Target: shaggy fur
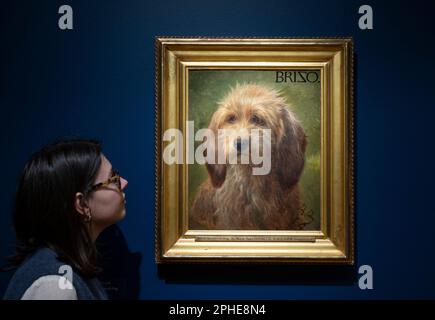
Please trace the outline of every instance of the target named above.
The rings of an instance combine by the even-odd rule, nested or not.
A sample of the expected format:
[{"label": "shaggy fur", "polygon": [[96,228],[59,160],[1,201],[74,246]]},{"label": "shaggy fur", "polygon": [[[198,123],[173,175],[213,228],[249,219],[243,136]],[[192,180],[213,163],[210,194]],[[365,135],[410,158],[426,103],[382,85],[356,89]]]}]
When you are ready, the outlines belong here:
[{"label": "shaggy fur", "polygon": [[[277,91],[253,84],[244,84],[233,88],[219,104],[218,110],[213,114],[209,127],[217,134],[217,129],[248,129],[271,129],[271,172],[266,175],[252,175],[252,164],[226,164],[206,164],[209,175],[208,179],[200,186],[189,215],[189,224],[191,229],[268,230],[295,230],[302,229],[305,225],[298,184],[304,165],[304,155],[307,142],[303,129],[293,113],[289,110],[284,99]],[[234,142],[231,138],[223,145],[227,161],[231,152],[237,152]]]}]

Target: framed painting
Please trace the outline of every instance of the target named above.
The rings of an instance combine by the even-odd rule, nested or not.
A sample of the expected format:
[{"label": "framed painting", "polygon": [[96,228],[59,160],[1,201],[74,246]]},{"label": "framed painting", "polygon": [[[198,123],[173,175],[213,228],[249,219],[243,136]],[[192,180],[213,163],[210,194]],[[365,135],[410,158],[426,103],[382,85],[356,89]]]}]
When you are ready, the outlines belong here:
[{"label": "framed painting", "polygon": [[184,262],[323,263],[354,264],[353,210],[353,53],[352,40],[348,38],[308,39],[234,39],[212,38],[156,38],[156,259],[157,263]]}]

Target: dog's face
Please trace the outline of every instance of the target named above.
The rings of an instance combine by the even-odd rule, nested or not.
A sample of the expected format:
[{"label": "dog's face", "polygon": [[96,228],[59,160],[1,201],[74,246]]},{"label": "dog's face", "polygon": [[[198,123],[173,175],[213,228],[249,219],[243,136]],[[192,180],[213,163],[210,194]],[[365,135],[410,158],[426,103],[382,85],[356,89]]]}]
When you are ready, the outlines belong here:
[{"label": "dog's face", "polygon": [[[253,133],[263,136],[263,129],[270,129],[270,150],[277,157],[272,157],[272,168],[280,165],[280,160],[297,162],[296,167],[303,167],[303,154],[305,150],[305,136],[299,122],[286,106],[285,100],[277,91],[258,85],[239,85],[230,91],[219,104],[219,108],[213,115],[209,128],[213,130],[217,138],[216,145],[224,150],[227,163],[230,157],[235,156],[239,159],[241,155],[253,149],[263,150],[263,143],[269,143],[266,139],[253,139]],[[225,180],[226,164],[208,165],[207,166],[214,187],[220,187]],[[226,129],[224,139],[219,138],[222,129]],[[290,165],[283,162],[284,167]],[[299,177],[300,172],[296,175]]]}]

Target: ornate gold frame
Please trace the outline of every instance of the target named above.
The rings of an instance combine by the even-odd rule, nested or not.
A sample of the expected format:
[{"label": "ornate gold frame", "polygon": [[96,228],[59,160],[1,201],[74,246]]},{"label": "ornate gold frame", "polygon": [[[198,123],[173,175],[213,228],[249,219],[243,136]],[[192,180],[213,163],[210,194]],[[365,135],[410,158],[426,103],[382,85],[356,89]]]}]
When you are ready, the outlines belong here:
[{"label": "ornate gold frame", "polygon": [[[156,259],[157,263],[178,262],[204,262],[321,263],[354,264],[354,235],[353,138],[353,46],[351,38],[305,39],[244,39],[200,38],[156,38],[156,45]],[[185,134],[188,106],[188,78],[190,69],[321,69],[321,231],[231,231],[187,230],[187,165],[168,165],[163,162],[162,153],[165,144],[162,140],[163,132],[169,128],[178,128]]]}]

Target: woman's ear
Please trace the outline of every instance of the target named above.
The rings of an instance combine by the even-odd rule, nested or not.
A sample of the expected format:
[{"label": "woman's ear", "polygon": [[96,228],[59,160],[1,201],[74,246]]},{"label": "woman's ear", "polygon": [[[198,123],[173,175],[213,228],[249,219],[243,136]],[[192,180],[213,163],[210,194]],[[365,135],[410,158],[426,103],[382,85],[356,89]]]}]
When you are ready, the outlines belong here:
[{"label": "woman's ear", "polygon": [[275,155],[274,164],[282,188],[287,189],[291,188],[298,182],[304,167],[304,156],[307,142],[305,134],[301,125],[294,115],[284,106],[281,110],[283,135],[277,145]]},{"label": "woman's ear", "polygon": [[75,193],[74,206],[77,212],[85,217],[89,215],[90,208],[89,207],[83,193],[79,192]]}]

